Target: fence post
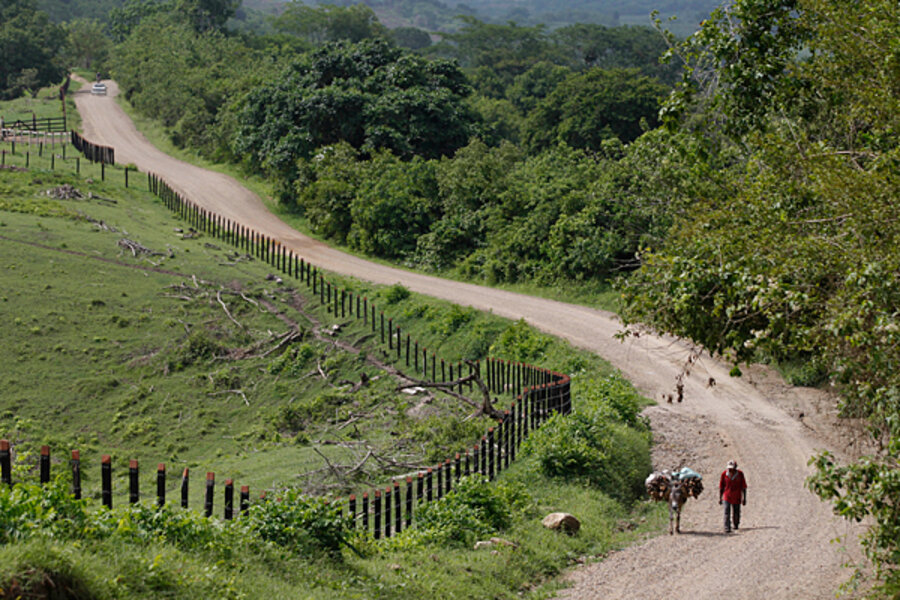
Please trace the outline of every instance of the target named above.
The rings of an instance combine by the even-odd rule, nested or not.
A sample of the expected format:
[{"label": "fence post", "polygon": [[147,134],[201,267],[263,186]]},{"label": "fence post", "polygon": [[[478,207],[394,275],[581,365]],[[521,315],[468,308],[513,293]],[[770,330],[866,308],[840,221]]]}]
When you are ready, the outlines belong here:
[{"label": "fence post", "polygon": [[102,504],[108,508],[112,509],[112,490],[111,467],[111,455],[102,455],[101,460],[101,492]]},{"label": "fence post", "polygon": [[350,530],[355,529],[356,521],[356,497],[354,493],[349,496],[348,509],[350,520]]},{"label": "fence post", "polygon": [[436,497],[438,500],[442,498],[444,489],[443,480],[443,463],[439,463],[436,468],[437,488],[437,492]]},{"label": "fence post", "polygon": [[82,496],[80,466],[80,454],[78,450],[73,450],[71,456],[70,464],[72,473],[72,495],[75,500],[80,500]]},{"label": "fence post", "polygon": [[204,507],[205,517],[211,517],[213,511],[214,499],[215,476],[213,472],[207,472],[206,477],[206,494]]},{"label": "fence post", "polygon": [[240,511],[242,515],[245,515],[249,508],[249,495],[250,497],[249,486],[241,486],[240,493]]},{"label": "fence post", "polygon": [[406,503],[406,514],[405,525],[407,529],[411,526],[413,509],[413,486],[411,476],[406,476],[406,495],[405,499]]},{"label": "fence post", "polygon": [[43,485],[50,482],[50,451],[49,446],[43,445],[40,450],[40,483]]},{"label": "fence post", "polygon": [[386,539],[391,537],[391,526],[392,528],[391,511],[392,499],[391,492],[392,488],[390,486],[385,489],[384,496],[384,515],[385,535]]},{"label": "fence post", "polygon": [[189,477],[189,469],[186,467],[183,471],[181,485],[181,504],[182,508],[188,508]]},{"label": "fence post", "polygon": [[374,493],[373,509],[374,519],[374,539],[378,540],[381,536],[381,492],[377,488]]},{"label": "fence post", "polygon": [[363,492],[361,512],[362,514],[362,523],[363,531],[366,535],[368,533],[369,525],[369,501],[368,492]]},{"label": "fence post", "polygon": [[488,474],[489,480],[493,480],[495,475],[495,434],[494,436],[495,426],[488,429],[487,439],[488,457]]},{"label": "fence post", "polygon": [[461,477],[461,454],[457,452],[455,455],[455,480],[457,484]]},{"label": "fence post", "polygon": [[11,476],[11,454],[9,441],[3,438],[0,442],[0,472],[2,472],[2,483],[10,486],[12,485]]},{"label": "fence post", "polygon": [[233,520],[233,504],[234,488],[232,479],[226,479],[225,484],[224,511],[224,520]]},{"label": "fence post", "polygon": [[402,530],[401,494],[399,484],[396,480],[392,481],[394,494],[395,512],[395,532],[399,534]]},{"label": "fence post", "polygon": [[427,502],[431,503],[433,499],[433,469],[428,467],[426,475],[426,494]]},{"label": "fence post", "polygon": [[450,492],[452,488],[451,479],[452,469],[451,460],[446,458],[444,465],[445,475],[445,494]]},{"label": "fence post", "polygon": [[139,478],[138,461],[133,459],[129,460],[129,500],[130,504],[136,504],[139,500]]},{"label": "fence post", "polygon": [[482,436],[481,443],[481,455],[480,457],[481,461],[480,468],[481,466],[480,473],[483,475],[487,475],[487,457],[488,451],[487,436]]},{"label": "fence post", "polygon": [[421,502],[423,498],[423,489],[424,475],[421,471],[417,473],[417,476],[416,503]]},{"label": "fence post", "polygon": [[159,463],[157,473],[157,506],[161,508],[165,506],[166,486],[166,468],[164,463]]}]

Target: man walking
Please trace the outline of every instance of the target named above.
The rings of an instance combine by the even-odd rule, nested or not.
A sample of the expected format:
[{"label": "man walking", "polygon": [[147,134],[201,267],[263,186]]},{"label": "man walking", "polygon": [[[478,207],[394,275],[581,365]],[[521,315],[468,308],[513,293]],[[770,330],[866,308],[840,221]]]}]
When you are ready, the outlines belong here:
[{"label": "man walking", "polygon": [[724,533],[731,533],[733,521],[733,530],[738,530],[740,521],[741,505],[746,505],[747,499],[747,485],[743,472],[737,469],[737,463],[731,459],[727,464],[725,471],[721,474],[719,488],[719,504],[723,506],[724,497]]}]

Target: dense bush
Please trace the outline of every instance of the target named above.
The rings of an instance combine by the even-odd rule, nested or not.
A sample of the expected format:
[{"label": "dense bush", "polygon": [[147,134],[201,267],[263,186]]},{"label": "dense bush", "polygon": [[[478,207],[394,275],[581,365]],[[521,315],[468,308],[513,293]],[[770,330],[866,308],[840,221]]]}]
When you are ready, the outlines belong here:
[{"label": "dense bush", "polygon": [[461,478],[452,491],[438,501],[422,505],[417,514],[416,527],[405,534],[422,543],[471,545],[475,540],[497,533],[510,525],[514,515],[528,505],[529,498],[525,490],[498,482],[491,483],[477,475]]},{"label": "dense bush", "polygon": [[652,469],[649,456],[650,437],[648,426],[639,415],[640,399],[625,381],[615,377],[611,377],[593,385],[584,386],[591,391],[575,399],[576,411],[569,415],[555,415],[526,441],[523,451],[536,457],[541,472],[548,476],[584,482],[597,487],[615,499],[626,503],[634,501],[643,493],[643,480]]}]

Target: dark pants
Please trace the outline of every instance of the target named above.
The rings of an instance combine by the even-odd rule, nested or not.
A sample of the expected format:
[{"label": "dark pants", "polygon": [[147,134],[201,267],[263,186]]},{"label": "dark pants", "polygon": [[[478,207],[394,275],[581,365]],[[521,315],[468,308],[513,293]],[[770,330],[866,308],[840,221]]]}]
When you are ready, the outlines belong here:
[{"label": "dark pants", "polygon": [[724,512],[724,528],[726,532],[731,531],[732,527],[731,523],[733,522],[733,528],[738,529],[739,527],[741,510],[741,504],[737,503],[733,504],[723,500]]}]

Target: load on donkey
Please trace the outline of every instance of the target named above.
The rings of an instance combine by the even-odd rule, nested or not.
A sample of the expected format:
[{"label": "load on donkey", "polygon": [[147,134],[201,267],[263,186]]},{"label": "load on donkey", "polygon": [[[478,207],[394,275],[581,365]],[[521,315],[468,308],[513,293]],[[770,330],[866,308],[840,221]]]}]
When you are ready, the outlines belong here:
[{"label": "load on donkey", "polygon": [[653,472],[645,481],[645,486],[650,497],[656,501],[667,501],[669,508],[669,533],[680,532],[680,514],[683,506],[689,497],[697,498],[703,492],[702,476],[688,467],[671,472],[667,470]]}]

